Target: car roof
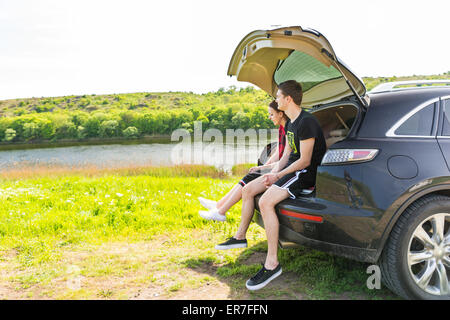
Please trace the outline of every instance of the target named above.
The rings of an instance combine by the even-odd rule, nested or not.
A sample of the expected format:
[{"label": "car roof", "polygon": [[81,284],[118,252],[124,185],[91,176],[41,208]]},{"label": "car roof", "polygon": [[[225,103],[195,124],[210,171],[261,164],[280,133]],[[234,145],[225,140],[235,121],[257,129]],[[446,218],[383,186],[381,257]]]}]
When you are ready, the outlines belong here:
[{"label": "car roof", "polygon": [[416,88],[400,89],[392,91],[369,94],[370,100],[370,105],[365,116],[362,124],[358,132],[358,137],[362,138],[385,137],[385,133],[402,117],[412,110],[420,105],[437,98],[442,97],[450,97],[450,87],[428,87],[426,88]]},{"label": "car roof", "polygon": [[377,92],[373,93],[369,93],[370,100],[388,100],[395,97],[400,97],[406,99],[415,98],[420,100],[424,99],[428,99],[440,97],[444,97],[450,95],[450,87],[414,87],[410,88],[404,88],[396,89],[389,91]]}]

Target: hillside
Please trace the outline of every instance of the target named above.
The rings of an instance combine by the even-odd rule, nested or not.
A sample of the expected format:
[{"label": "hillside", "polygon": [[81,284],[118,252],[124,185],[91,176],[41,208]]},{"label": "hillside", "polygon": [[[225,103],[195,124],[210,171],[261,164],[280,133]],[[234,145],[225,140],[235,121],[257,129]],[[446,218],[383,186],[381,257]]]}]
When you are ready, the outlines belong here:
[{"label": "hillside", "polygon": [[[190,92],[152,92],[99,95],[88,95],[4,100],[0,102],[0,144],[10,144],[20,142],[37,142],[70,140],[81,141],[93,138],[126,138],[133,139],[155,135],[170,135],[176,128],[184,128],[192,132],[194,121],[201,121],[203,129],[216,128],[223,131],[226,129],[273,128],[273,124],[267,117],[267,104],[273,99],[264,92],[250,87],[239,89],[233,87],[203,94],[197,94]],[[450,71],[441,75],[410,76],[398,77],[368,77],[362,78],[368,90],[383,82],[419,79],[450,79]]]}]

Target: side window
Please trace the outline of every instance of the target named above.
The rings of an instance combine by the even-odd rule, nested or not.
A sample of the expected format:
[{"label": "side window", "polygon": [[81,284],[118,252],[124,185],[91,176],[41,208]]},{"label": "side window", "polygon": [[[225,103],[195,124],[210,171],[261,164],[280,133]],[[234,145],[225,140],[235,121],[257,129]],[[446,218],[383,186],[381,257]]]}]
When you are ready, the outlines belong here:
[{"label": "side window", "polygon": [[443,130],[442,135],[445,136],[450,136],[450,99],[448,99],[443,101],[443,113],[444,117],[443,122]]},{"label": "side window", "polygon": [[411,116],[396,129],[394,133],[395,135],[416,136],[430,136],[432,130],[434,115],[434,103],[433,103],[423,108]]}]

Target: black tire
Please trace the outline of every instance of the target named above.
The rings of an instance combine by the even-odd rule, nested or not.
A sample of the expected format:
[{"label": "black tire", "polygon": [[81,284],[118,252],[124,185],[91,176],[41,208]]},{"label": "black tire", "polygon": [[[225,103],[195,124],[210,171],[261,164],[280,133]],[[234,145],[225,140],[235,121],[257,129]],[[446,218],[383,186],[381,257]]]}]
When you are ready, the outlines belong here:
[{"label": "black tire", "polygon": [[[410,240],[414,232],[418,226],[434,214],[443,213],[450,213],[450,198],[445,196],[437,195],[428,195],[416,201],[407,208],[401,215],[393,229],[385,246],[379,261],[382,281],[390,290],[406,299],[442,300],[446,300],[450,299],[450,295],[441,296],[428,293],[417,285],[412,276],[408,264],[408,256]],[[450,272],[446,273],[450,276]]]}]

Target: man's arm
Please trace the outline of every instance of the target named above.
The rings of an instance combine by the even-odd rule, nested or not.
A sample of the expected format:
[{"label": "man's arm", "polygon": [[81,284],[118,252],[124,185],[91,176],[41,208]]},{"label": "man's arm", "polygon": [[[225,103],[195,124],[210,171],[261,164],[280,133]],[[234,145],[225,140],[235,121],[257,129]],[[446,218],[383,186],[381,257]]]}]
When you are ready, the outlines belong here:
[{"label": "man's arm", "polygon": [[315,138],[310,138],[305,140],[301,140],[300,143],[301,156],[298,160],[294,162],[288,167],[277,173],[277,176],[279,179],[285,175],[290,173],[304,169],[310,165],[311,163],[312,156],[315,140]]},{"label": "man's arm", "polygon": [[[290,173],[304,169],[310,165],[314,146],[315,138],[308,138],[310,139],[301,140],[300,145],[301,155],[299,159],[286,168],[278,172],[274,172],[274,170],[270,173],[266,174],[265,177],[264,182],[267,187],[271,185],[276,181],[280,179],[285,175]],[[285,154],[283,154],[282,160],[278,161],[278,165],[283,164],[282,161],[284,157],[285,159]],[[289,157],[287,155],[285,165]],[[284,168],[281,165],[280,168]]]}]

